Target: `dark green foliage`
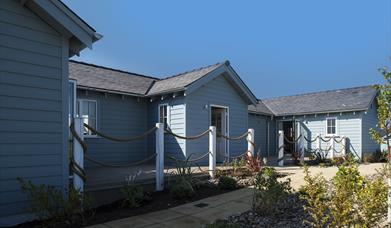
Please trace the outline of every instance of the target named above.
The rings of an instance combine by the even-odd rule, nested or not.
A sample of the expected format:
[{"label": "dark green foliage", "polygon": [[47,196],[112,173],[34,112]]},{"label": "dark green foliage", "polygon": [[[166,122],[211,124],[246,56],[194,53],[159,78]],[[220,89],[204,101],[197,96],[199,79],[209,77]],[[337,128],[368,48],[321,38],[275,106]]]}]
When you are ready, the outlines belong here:
[{"label": "dark green foliage", "polygon": [[122,191],[125,196],[125,198],[122,205],[124,207],[131,208],[135,208],[141,206],[141,204],[144,200],[145,197],[143,187],[141,186],[129,185],[125,185],[122,189]]},{"label": "dark green foliage", "polygon": [[237,182],[234,178],[227,176],[220,176],[218,180],[218,186],[220,189],[229,190],[233,190],[237,188]]},{"label": "dark green foliage", "polygon": [[291,191],[290,183],[290,179],[285,181],[281,182],[277,180],[278,174],[274,168],[269,167],[265,167],[258,173],[255,179],[253,206],[253,210],[260,214],[265,214],[263,215],[271,214],[275,213],[280,201],[284,199]]},{"label": "dark green foliage", "polygon": [[[34,185],[31,181],[27,181],[21,178],[17,178],[21,185],[22,192],[26,194],[29,201],[28,211],[36,216],[38,220],[42,220],[42,227],[54,227],[60,224],[70,226],[79,226],[85,223],[86,219],[86,213],[90,208],[91,202],[89,198],[81,194],[81,192],[71,187],[68,192],[62,192],[60,188],[48,185]],[[91,215],[94,215],[90,209]]]},{"label": "dark green foliage", "polygon": [[173,198],[178,199],[192,198],[195,194],[194,188],[192,186],[186,179],[181,178],[180,177],[170,189],[170,192]]}]

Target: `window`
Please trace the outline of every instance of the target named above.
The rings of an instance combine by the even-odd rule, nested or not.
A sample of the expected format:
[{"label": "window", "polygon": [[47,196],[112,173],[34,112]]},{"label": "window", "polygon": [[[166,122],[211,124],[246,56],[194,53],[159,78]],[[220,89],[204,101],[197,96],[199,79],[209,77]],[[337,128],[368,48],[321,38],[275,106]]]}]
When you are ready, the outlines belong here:
[{"label": "window", "polygon": [[159,123],[163,123],[164,125],[164,129],[167,129],[169,121],[168,115],[169,117],[168,110],[168,105],[166,104],[161,104],[163,105],[159,105]]},{"label": "window", "polygon": [[327,124],[326,127],[326,131],[327,135],[335,135],[336,133],[336,118],[327,118],[326,120]]},{"label": "window", "polygon": [[[91,100],[79,99],[77,102],[77,106],[76,108],[78,117],[82,117],[85,124],[87,124],[95,129],[97,129],[97,103],[95,100]],[[89,130],[85,128],[84,129],[84,135],[96,136],[95,135],[95,133],[94,133]]]}]

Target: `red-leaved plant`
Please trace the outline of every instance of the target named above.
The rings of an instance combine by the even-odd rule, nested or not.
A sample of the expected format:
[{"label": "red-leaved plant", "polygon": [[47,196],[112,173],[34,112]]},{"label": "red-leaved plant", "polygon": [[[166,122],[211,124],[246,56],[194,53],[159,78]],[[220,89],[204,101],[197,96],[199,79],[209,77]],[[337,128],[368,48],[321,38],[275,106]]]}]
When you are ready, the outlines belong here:
[{"label": "red-leaved plant", "polygon": [[260,152],[259,151],[255,157],[251,152],[248,151],[246,154],[246,167],[253,173],[259,172],[261,170],[262,166],[262,160],[260,154]]}]

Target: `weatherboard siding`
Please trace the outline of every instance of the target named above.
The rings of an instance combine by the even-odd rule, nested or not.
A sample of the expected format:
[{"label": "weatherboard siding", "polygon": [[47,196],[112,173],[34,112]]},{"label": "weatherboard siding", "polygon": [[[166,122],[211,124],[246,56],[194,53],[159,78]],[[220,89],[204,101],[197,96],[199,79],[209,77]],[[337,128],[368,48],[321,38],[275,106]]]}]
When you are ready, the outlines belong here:
[{"label": "weatherboard siding", "polygon": [[[350,112],[346,113],[329,114],[329,117],[325,114],[311,115],[304,116],[299,116],[294,119],[299,122],[301,126],[301,134],[303,134],[308,138],[314,139],[319,133],[323,138],[327,140],[326,129],[326,118],[337,117],[337,129],[336,136],[340,136],[336,140],[340,140],[342,136],[346,136],[349,140],[349,150],[355,155],[361,158],[362,151],[361,132],[361,119],[362,115],[361,112]],[[311,143],[305,143],[305,147],[307,148],[316,149],[316,142]],[[330,147],[330,142],[325,142],[321,141],[321,148],[325,149]],[[335,148],[337,151],[341,151],[342,147],[340,143],[335,143]],[[337,153],[334,154],[337,156]]]},{"label": "weatherboard siding", "polygon": [[[135,97],[125,96],[114,94],[89,91],[86,94],[85,90],[77,90],[77,98],[80,99],[97,100],[97,127],[99,131],[110,136],[121,138],[128,138],[139,135],[147,131],[147,126],[148,122],[146,114],[147,112],[147,101],[143,99],[139,100]],[[85,138],[88,148],[88,155],[93,159],[110,164],[124,164],[143,159],[147,157],[147,138],[130,142],[120,142],[110,141],[98,136],[96,137],[87,137]],[[87,160],[86,167],[97,166],[88,161]]]},{"label": "weatherboard siding", "polygon": [[[253,128],[255,136],[255,142],[256,146],[255,151],[257,154],[259,151],[262,157],[272,157],[276,156],[276,122],[269,116],[261,115],[257,114],[257,115],[250,113],[248,116],[248,128]],[[267,128],[269,123],[269,129]]]},{"label": "weatherboard siding", "polygon": [[21,177],[32,181],[37,184],[48,184],[64,189],[68,187],[67,136],[67,100],[66,91],[67,85],[68,43],[51,27],[45,23],[37,16],[29,10],[21,6],[20,1],[3,0],[0,5],[0,142],[0,226],[14,223],[31,217],[26,212],[27,200],[24,194],[20,191],[20,186],[16,178]]},{"label": "weatherboard siding", "polygon": [[362,148],[363,146],[362,152],[365,153],[373,153],[380,150],[380,145],[374,141],[371,137],[370,133],[370,129],[372,128],[376,129],[376,126],[378,122],[377,112],[376,107],[377,109],[376,102],[372,102],[374,103],[371,105],[366,113],[362,114]]},{"label": "weatherboard siding", "polygon": [[[154,101],[150,103],[148,109],[149,123],[149,127],[154,127],[158,121],[159,123],[158,113],[159,115],[159,105],[166,104],[168,105],[168,125],[171,131],[176,134],[184,136],[186,127],[186,117],[185,119],[186,110],[185,97],[182,96],[174,98],[166,98],[162,100],[160,99]],[[185,147],[186,143],[184,139],[180,139],[173,136],[165,132],[164,137],[164,151],[165,155],[180,159],[183,159],[185,156]],[[151,135],[149,138],[148,149],[150,154],[155,153],[155,135]],[[165,161],[166,164],[173,164],[172,160],[166,158]]]},{"label": "weatherboard siding", "polygon": [[[186,135],[189,136],[196,135],[208,129],[210,125],[210,109],[211,105],[216,105],[227,106],[229,109],[229,135],[232,137],[239,136],[248,130],[248,116],[247,103],[242,99],[238,93],[224,77],[223,75],[220,75],[193,93],[186,95]],[[194,158],[209,151],[208,144],[208,136],[206,135],[200,139],[187,141],[186,146],[186,156],[190,155]],[[247,147],[246,139],[239,141],[231,141],[229,147],[230,156],[233,156],[241,154],[246,151]],[[208,159],[207,157],[202,160],[201,164],[207,164]]]}]

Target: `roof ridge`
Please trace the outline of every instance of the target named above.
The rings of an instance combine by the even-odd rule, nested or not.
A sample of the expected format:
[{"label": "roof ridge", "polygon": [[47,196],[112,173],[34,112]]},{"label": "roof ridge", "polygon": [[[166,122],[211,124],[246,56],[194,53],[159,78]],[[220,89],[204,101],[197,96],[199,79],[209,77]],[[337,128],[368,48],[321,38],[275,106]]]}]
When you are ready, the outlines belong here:
[{"label": "roof ridge", "polygon": [[210,64],[210,65],[198,68],[194,68],[194,69],[183,72],[170,76],[160,79],[163,80],[170,79],[176,77],[186,74],[193,72],[198,71],[214,66],[216,66],[224,64],[226,61],[222,62],[218,62],[214,64]]},{"label": "roof ridge", "polygon": [[357,89],[362,88],[371,87],[374,85],[367,85],[363,86],[359,86],[346,88],[332,89],[320,91],[314,92],[301,93],[292,95],[280,96],[270,98],[266,98],[260,99],[259,97],[258,101],[260,101],[260,100],[264,103],[263,101],[266,101],[278,99],[290,97],[307,96],[307,95],[320,94],[324,93],[335,92],[340,90],[344,90]]},{"label": "roof ridge", "polygon": [[161,80],[163,79],[151,76],[144,75],[127,71],[113,68],[100,65],[92,64],[94,63],[89,63],[81,61],[73,60],[69,60],[69,62],[71,62],[84,65],[95,67],[103,69],[110,70],[118,72],[128,74],[132,74],[130,75],[136,76],[148,78],[157,80]]}]

